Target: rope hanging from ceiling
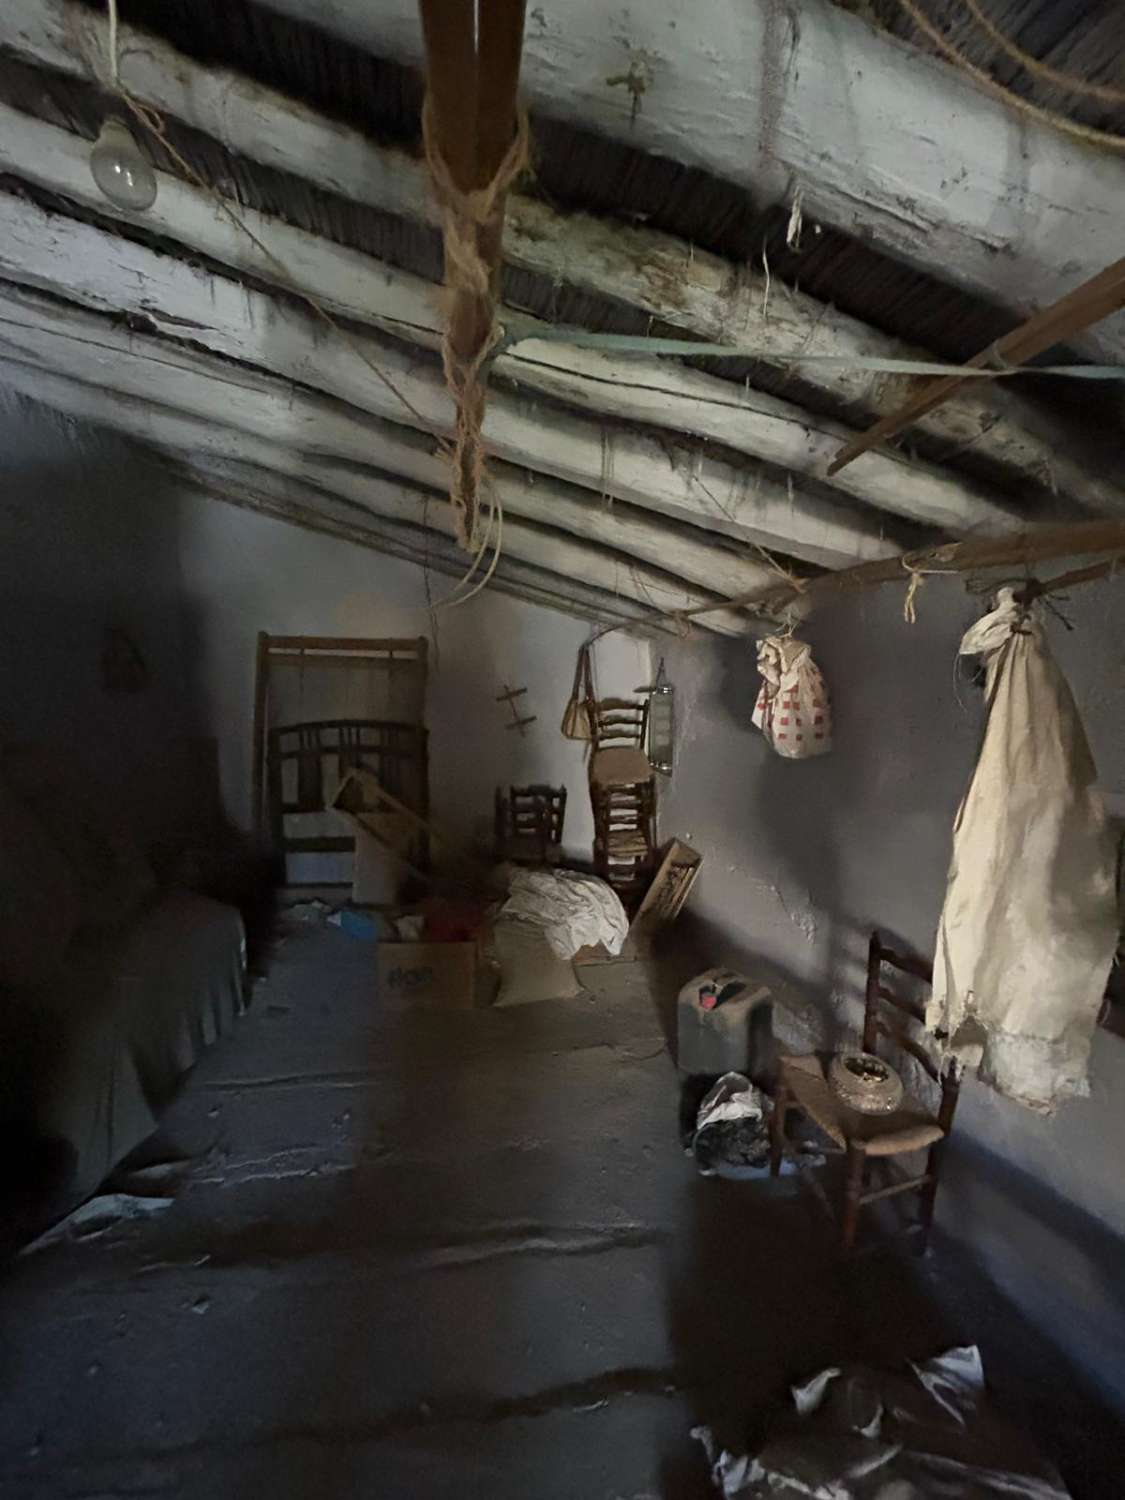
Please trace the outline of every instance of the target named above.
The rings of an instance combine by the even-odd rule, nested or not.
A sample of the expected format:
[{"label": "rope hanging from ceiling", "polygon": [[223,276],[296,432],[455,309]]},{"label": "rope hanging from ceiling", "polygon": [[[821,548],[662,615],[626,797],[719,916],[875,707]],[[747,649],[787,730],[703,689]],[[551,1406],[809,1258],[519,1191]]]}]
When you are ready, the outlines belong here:
[{"label": "rope hanging from ceiling", "polygon": [[1125,89],[1103,84],[1061,71],[1028,53],[1007,36],[984,12],[977,0],[959,0],[994,43],[1022,68],[1045,83],[1092,98],[1109,105],[1125,105]]},{"label": "rope hanging from ceiling", "polygon": [[910,17],[914,24],[947,59],[975,80],[980,86],[1014,109],[1052,128],[1088,144],[1119,152],[1125,152],[1125,137],[1082,124],[1058,113],[1030,102],[999,83],[987,72],[970,61],[937,27],[914,0],[895,0],[899,7]]}]

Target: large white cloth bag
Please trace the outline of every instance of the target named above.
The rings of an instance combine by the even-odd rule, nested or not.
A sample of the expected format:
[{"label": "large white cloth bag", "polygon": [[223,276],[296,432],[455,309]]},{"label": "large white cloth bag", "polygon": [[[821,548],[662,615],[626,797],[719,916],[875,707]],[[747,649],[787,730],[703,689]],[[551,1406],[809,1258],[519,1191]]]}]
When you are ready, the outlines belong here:
[{"label": "large white cloth bag", "polygon": [[827,690],[822,676],[812,659],[809,644],[792,637],[770,637],[758,643],[758,668],[763,680],[751,720],[778,754],[788,758],[806,758],[824,753],[831,748],[831,717]]},{"label": "large white cloth bag", "polygon": [[987,720],[978,761],[954,823],[952,858],[937,940],[933,993],[926,1024],[946,1037],[946,1047],[1000,1092],[1038,1110],[1049,1111],[1064,1097],[1087,1094],[1087,1055],[1118,938],[1114,851],[1092,757],[1069,687],[1052,657],[1040,623],[1016,603],[1011,589],[1000,590],[994,611],[977,622],[962,639],[960,654],[982,656],[987,670]]}]

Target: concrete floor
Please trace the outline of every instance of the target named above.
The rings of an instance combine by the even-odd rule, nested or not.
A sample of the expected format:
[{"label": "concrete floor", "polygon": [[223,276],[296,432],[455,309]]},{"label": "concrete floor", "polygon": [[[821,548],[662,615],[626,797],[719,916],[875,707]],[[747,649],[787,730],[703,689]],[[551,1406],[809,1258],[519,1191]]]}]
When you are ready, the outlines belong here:
[{"label": "concrete floor", "polygon": [[679,1145],[677,1082],[658,1005],[639,965],[585,972],[597,992],[575,1000],[490,1012],[386,1010],[374,994],[372,947],[318,926],[289,937],[236,1033],[204,1059],[170,1113],[162,1136],[192,1161],[172,1208],[149,1219],[26,1255],[5,1272],[0,1487],[4,1496],[344,1497],[555,1500],[705,1496],[709,1488],[690,1427],[701,1418],[732,1434],[761,1419],[789,1380],[840,1358],[898,1361],[975,1337],[1002,1402],[1054,1449],[1078,1498],[1120,1493],[1100,1459],[1114,1440],[1093,1405],[946,1248],[924,1261],[886,1254],[841,1268],[816,1202],[795,1182],[740,1184],[700,1178]]}]

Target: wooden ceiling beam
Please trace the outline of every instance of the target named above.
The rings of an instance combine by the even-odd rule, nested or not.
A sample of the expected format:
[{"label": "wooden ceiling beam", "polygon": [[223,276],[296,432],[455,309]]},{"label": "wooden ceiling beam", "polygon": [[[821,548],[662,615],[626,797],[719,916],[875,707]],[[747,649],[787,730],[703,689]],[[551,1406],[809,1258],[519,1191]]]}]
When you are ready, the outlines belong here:
[{"label": "wooden ceiling beam", "polygon": [[[758,203],[788,203],[799,187],[806,216],[870,240],[890,255],[1019,311],[1055,297],[1061,284],[1094,274],[1120,252],[1120,203],[1125,200],[1125,158],[1081,145],[1009,109],[946,64],[887,35],[829,0],[802,0],[788,8],[726,0],[702,7],[694,0],[631,7],[608,26],[604,0],[559,0],[534,14],[524,47],[523,85],[532,110],[690,165],[745,188]],[[265,0],[274,9],[328,31],[370,53],[418,66],[423,52],[415,0]],[[1100,335],[1103,351],[1113,359],[1125,354],[1125,326],[1118,324]]]},{"label": "wooden ceiling beam", "polygon": [[[270,377],[228,365],[198,351],[179,349],[121,329],[108,338],[98,319],[90,318],[65,337],[49,330],[38,339],[25,323],[25,336],[8,336],[0,323],[0,354],[104,392],[102,400],[128,408],[133,435],[154,447],[171,447],[229,458],[232,447],[263,467],[272,467],[292,479],[317,483],[325,466],[372,484],[393,474],[429,493],[436,513],[446,471],[434,448],[405,429],[377,422],[345,406]],[[640,564],[649,564],[721,596],[747,591],[776,575],[759,560],[723,546],[692,528],[675,528],[629,506],[607,506],[584,493],[503,465],[496,465],[496,493],[507,514],[567,531]]]},{"label": "wooden ceiling beam", "polygon": [[[865,354],[909,357],[920,353],[790,288],[767,298],[764,279],[748,267],[736,267],[666,235],[582,216],[563,217],[544,204],[514,196],[509,201],[505,246],[506,260],[543,278],[622,302],[707,339],[754,344],[768,357],[801,349],[845,357]],[[409,219],[437,225],[437,216],[423,164],[402,152],[389,150],[229,70],[200,67],[157,38],[127,26],[121,31],[123,79],[136,97],[206,133],[245,159],[297,175],[324,189]],[[1097,512],[1120,504],[1123,491],[1111,480],[1092,470],[1084,450],[1064,424],[1037,410],[1032,417],[1012,393],[970,391],[923,419],[920,430],[954,450],[966,448],[1010,470],[1040,491],[1054,490]],[[0,10],[0,45],[27,61],[71,77],[105,79],[108,38],[104,16],[67,0],[8,0]],[[800,383],[866,418],[893,410],[901,401],[901,383],[843,366],[804,368]],[[27,147],[34,122],[5,109],[0,150],[12,168],[34,180],[43,156]],[[212,232],[229,243],[220,258],[238,267],[249,242],[222,223]],[[140,221],[159,229],[163,207],[161,198]]]},{"label": "wooden ceiling beam", "polygon": [[[795,474],[823,480],[830,455],[852,435],[846,427],[776,397],[737,386],[674,361],[610,355],[555,343],[526,343],[499,356],[494,370],[530,392],[547,395],[594,414],[666,429],[681,436],[711,440]],[[335,312],[432,350],[440,343],[442,316],[433,284],[259,214],[249,224],[260,245],[246,239],[237,269],[315,297]],[[161,314],[161,296],[141,290],[147,280],[158,286],[172,274],[166,258],[79,221],[71,221],[25,202],[5,197],[0,233],[0,263],[15,280],[40,285],[100,308]],[[1011,508],[986,486],[899,452],[876,455],[842,477],[836,487],[853,499],[907,519],[953,531],[994,524]],[[219,259],[233,232],[205,193],[160,174],[160,229],[191,250]],[[81,140],[35,121],[23,132],[29,154],[40,163],[36,179],[92,208],[97,207]],[[197,276],[178,275],[178,303],[167,308],[173,318],[184,316],[184,298],[196,296]],[[532,334],[544,324],[502,308],[506,324]],[[276,260],[292,265],[298,280],[279,282]],[[6,117],[0,107],[0,140]]]},{"label": "wooden ceiling beam", "polygon": [[[48,370],[0,357],[0,380],[11,389],[84,421],[94,422],[154,448],[200,478],[205,489],[213,480],[227,490],[244,489],[271,496],[280,505],[318,507],[342,523],[410,528],[422,545],[428,530],[436,542],[451,543],[455,537],[453,518],[440,499],[418,487],[306,455],[296,475],[285,471],[285,453],[272,445],[253,441],[235,427],[174,414],[140,398],[121,401],[109,382],[94,386],[58,370]],[[508,517],[504,524],[502,556],[564,580],[659,611],[691,608],[716,598],[715,593],[694,587],[665,570],[619,556],[577,538]],[[721,607],[706,616],[706,627],[724,635],[741,635],[751,628],[751,618]],[[461,554],[461,576],[468,570],[468,560]],[[477,577],[487,568],[491,556],[486,556]]]},{"label": "wooden ceiling beam", "polygon": [[[390,423],[446,434],[451,417],[446,390],[436,361],[353,332],[347,342],[327,335],[313,316],[277,299],[67,218],[43,225],[45,238],[35,232],[32,216],[14,201],[0,218],[0,266],[8,279],[48,290],[58,297],[146,319],[167,339],[187,339],[233,362],[294,380]],[[884,555],[893,550],[877,517],[862,516],[762,473],[741,469],[692,449],[671,449],[645,431],[607,427],[598,421],[495,393],[483,432],[491,455],[584,487],[605,499],[615,497],[672,518],[828,566]],[[47,322],[58,338],[80,325],[81,312],[44,307],[41,301],[5,312],[33,330]],[[117,336],[113,324],[95,318],[91,334],[110,347]]]}]

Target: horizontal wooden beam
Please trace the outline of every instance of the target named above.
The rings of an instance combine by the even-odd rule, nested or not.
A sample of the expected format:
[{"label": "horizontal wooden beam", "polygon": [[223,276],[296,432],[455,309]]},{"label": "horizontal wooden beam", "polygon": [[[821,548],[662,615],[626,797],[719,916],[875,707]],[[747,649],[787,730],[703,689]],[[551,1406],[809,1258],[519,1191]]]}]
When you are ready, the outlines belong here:
[{"label": "horizontal wooden beam", "polygon": [[[842,425],[787,402],[670,361],[609,355],[562,344],[526,342],[497,359],[494,370],[522,388],[599,413],[713,441],[809,478],[824,479],[832,453],[855,434]],[[157,202],[147,215],[127,218],[240,271],[316,298],[333,312],[431,349],[439,346],[442,324],[436,287],[420,278],[261,214],[247,214],[255,241],[237,231],[202,190],[161,173]],[[0,250],[17,278],[54,288],[96,307],[112,306],[116,285],[121,302],[160,268],[163,260],[137,247],[116,245],[102,230],[49,215],[30,203],[6,201]],[[838,479],[839,490],[867,505],[954,532],[1008,521],[1007,510],[984,485],[897,452],[878,455]],[[94,187],[88,165],[88,142],[0,105],[0,167],[27,164],[34,181],[97,211],[107,206]],[[545,325],[508,308],[498,314],[506,329],[532,335]],[[278,277],[278,261],[294,269],[289,282]]]},{"label": "horizontal wooden beam", "polygon": [[[32,206],[14,204],[0,216],[0,270],[6,276],[112,313],[143,317],[167,339],[186,339],[230,360],[294,380],[392,424],[427,424],[432,432],[447,432],[453,411],[438,362],[354,331],[346,340],[328,335],[311,313],[90,226],[60,218],[32,228]],[[648,433],[616,428],[495,392],[484,427],[487,449],[498,457],[685,522],[831,567],[894,551],[882,534],[881,522],[789,487],[765,472],[741,469],[689,448],[672,450]],[[46,323],[65,336],[67,313],[39,303],[37,312],[7,314],[18,321]],[[103,318],[100,337],[109,343],[120,342]]]},{"label": "horizontal wooden beam", "polygon": [[[419,488],[310,455],[297,456],[222,422],[222,407],[229,402],[221,387],[214,393],[211,415],[203,419],[174,413],[134,393],[124,402],[110,381],[92,385],[59,370],[45,370],[0,357],[0,379],[12,388],[83,420],[100,423],[171,456],[204,487],[230,493],[245,489],[283,509],[316,510],[345,525],[366,525],[371,519],[414,528],[420,539],[428,529],[444,540],[453,538],[453,517],[441,498]],[[688,609],[713,596],[663,570],[605,550],[577,538],[509,517],[504,523],[502,556],[533,565],[542,572],[657,611]],[[743,635],[753,624],[748,617],[720,608],[707,616],[707,627],[725,635]],[[468,565],[462,554],[462,574]]]},{"label": "horizontal wooden beam", "polygon": [[[511,263],[547,279],[628,304],[708,339],[753,342],[768,357],[802,348],[840,356],[920,354],[790,288],[767,299],[764,279],[750,267],[736,267],[663,234],[580,216],[567,219],[535,200],[513,196],[509,204],[504,257]],[[389,150],[238,75],[218,68],[202,68],[157,39],[126,26],[122,31],[123,76],[134,95],[203,131],[243,157],[305,178],[331,191],[406,218],[436,224],[436,214],[423,165],[405,153]],[[1095,510],[1121,503],[1121,490],[1112,479],[1091,471],[1083,450],[1063,423],[1043,413],[1030,414],[1014,393],[970,391],[923,420],[921,430],[954,450],[969,446],[981,457],[1006,466],[1040,489],[1056,490]],[[0,43],[32,62],[78,77],[106,78],[107,32],[101,14],[60,0],[12,0],[0,10]],[[880,414],[898,405],[902,384],[842,366],[803,369],[801,384],[853,409],[857,420]],[[8,168],[57,188],[58,161],[41,169],[44,142],[7,110],[0,137]],[[212,228],[209,253],[235,267],[257,271],[245,239],[220,217]],[[162,221],[165,200],[174,189],[163,184],[155,207],[135,221],[153,229],[178,229]],[[300,283],[315,270],[289,241],[286,258]]]},{"label": "horizontal wooden beam", "polygon": [[[806,216],[871,240],[890,255],[1024,312],[1100,269],[1120,254],[1120,203],[1125,201],[1125,159],[1076,142],[1007,108],[948,65],[900,42],[827,0],[801,0],[787,8],[725,0],[701,8],[692,0],[629,8],[618,24],[608,24],[604,0],[560,0],[529,15],[522,71],[523,89],[534,111],[695,166],[747,189],[758,203],[784,203],[800,188]],[[266,0],[273,8],[317,25],[370,52],[417,66],[423,54],[417,8],[410,0],[326,0],[311,11],[307,0]],[[1106,328],[1098,341],[1114,358],[1125,352],[1125,328]]]},{"label": "horizontal wooden beam", "polygon": [[[1125,577],[1125,519],[1053,525],[1042,524],[1015,531],[1006,536],[943,543],[896,558],[827,573],[796,586],[780,585],[730,601],[754,610],[797,618],[839,596],[888,583],[909,585],[913,571],[925,578],[928,574],[984,573],[997,569],[1025,569],[1044,561],[1083,556],[1100,556],[1106,561],[1066,573],[1048,584],[1058,588],[1107,576]],[[702,618],[703,609],[683,612],[687,615]],[[1030,598],[1043,591],[1028,590]]]}]

